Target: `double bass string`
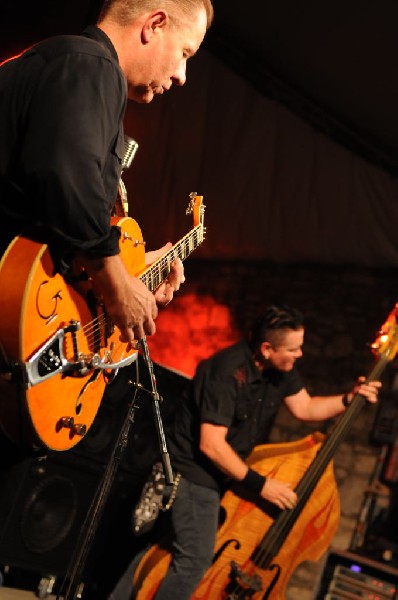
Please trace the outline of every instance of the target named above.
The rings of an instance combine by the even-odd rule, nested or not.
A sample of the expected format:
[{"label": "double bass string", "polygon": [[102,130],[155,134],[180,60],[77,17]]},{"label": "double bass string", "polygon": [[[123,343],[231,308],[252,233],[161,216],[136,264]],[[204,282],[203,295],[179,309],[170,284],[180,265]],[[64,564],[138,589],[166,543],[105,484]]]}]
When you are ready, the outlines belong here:
[{"label": "double bass string", "polygon": [[[361,394],[356,394],[344,415],[337,421],[333,430],[322,445],[317,455],[295,489],[298,499],[296,506],[291,511],[281,511],[253,553],[252,560],[259,567],[265,569],[269,566],[296,522],[315,487],[337,448],[348,432],[353,422],[366,403],[366,399]],[[377,379],[388,361],[383,356],[376,363],[367,379],[368,382]]]}]

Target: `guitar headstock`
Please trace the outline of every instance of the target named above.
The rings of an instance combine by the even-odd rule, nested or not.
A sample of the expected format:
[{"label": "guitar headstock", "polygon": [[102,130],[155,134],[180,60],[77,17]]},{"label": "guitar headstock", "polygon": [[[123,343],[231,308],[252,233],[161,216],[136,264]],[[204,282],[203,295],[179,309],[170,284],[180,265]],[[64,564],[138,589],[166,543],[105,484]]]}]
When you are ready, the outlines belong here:
[{"label": "guitar headstock", "polygon": [[204,217],[204,213],[205,207],[203,204],[203,196],[196,195],[196,192],[192,192],[189,196],[190,200],[188,206],[186,210],[186,214],[193,214],[193,223],[194,227],[199,225],[203,225]]},{"label": "guitar headstock", "polygon": [[398,326],[397,322],[398,312],[398,303],[397,303],[382,326],[376,339],[371,346],[373,353],[378,356],[382,356],[388,360],[393,360],[397,354],[398,348]]}]

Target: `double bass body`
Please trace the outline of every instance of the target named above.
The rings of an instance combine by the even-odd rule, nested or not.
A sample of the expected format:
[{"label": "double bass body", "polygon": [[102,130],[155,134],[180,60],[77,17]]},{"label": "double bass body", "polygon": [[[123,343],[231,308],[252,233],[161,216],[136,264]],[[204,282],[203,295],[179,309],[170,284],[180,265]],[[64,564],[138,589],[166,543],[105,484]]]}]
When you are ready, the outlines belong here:
[{"label": "double bass body", "polygon": [[[313,484],[307,499],[295,510],[281,511],[266,501],[255,501],[237,488],[226,492],[221,503],[225,518],[218,531],[213,563],[207,571],[192,596],[192,600],[253,599],[284,600],[287,582],[299,564],[306,560],[318,560],[326,551],[338,526],[340,511],[339,498],[331,460]],[[248,464],[260,473],[292,484],[295,489],[308,473],[308,469],[316,457],[324,439],[323,435],[316,433],[295,442],[259,446],[254,449],[248,460]],[[133,585],[136,600],[149,600],[154,597],[157,589],[166,572],[171,560],[167,540],[154,546],[144,555],[135,574]]]}]

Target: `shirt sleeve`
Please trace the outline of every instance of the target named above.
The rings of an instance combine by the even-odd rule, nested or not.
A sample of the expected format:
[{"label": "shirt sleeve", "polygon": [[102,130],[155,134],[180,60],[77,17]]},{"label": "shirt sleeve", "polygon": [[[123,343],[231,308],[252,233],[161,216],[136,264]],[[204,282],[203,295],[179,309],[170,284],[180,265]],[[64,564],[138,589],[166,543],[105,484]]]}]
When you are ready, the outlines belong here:
[{"label": "shirt sleeve", "polygon": [[90,251],[99,255],[110,255],[118,253],[118,235],[110,226],[110,212],[116,197],[121,156],[120,124],[123,118],[125,102],[125,82],[121,77],[117,65],[103,57],[82,53],[66,53],[44,63],[29,108],[29,116],[21,156],[21,169],[24,174],[23,186],[37,204],[38,225],[42,225],[49,229],[59,246],[65,249]]},{"label": "shirt sleeve", "polygon": [[198,367],[194,382],[194,391],[195,401],[199,407],[200,416],[201,422],[208,422],[228,427],[230,426],[234,418],[236,399],[236,385],[232,376],[227,374],[222,378],[213,374],[207,368],[206,361]]},{"label": "shirt sleeve", "polygon": [[293,370],[286,374],[285,384],[284,397],[285,397],[297,394],[299,391],[305,387],[301,377],[294,366]]}]

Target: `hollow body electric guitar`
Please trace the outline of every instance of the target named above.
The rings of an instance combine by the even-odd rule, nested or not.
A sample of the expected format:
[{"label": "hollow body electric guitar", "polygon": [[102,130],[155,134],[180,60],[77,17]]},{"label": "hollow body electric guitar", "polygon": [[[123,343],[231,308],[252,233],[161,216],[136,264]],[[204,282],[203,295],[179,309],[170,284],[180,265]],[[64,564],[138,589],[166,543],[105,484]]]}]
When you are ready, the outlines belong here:
[{"label": "hollow body electric guitar", "polygon": [[[7,436],[17,443],[42,446],[61,451],[70,449],[86,434],[96,416],[106,385],[114,376],[118,369],[132,363],[138,352],[119,340],[120,332],[110,320],[104,307],[96,296],[85,271],[77,268],[75,277],[67,281],[60,274],[55,274],[48,246],[23,237],[17,237],[12,241],[0,262],[0,349],[2,357],[0,380],[0,424]],[[193,214],[193,228],[164,255],[149,267],[145,267],[145,250],[140,229],[136,221],[128,217],[112,218],[112,224],[121,228],[120,247],[121,257],[129,273],[137,277],[153,292],[166,279],[176,258],[185,259],[203,242],[205,233],[203,197],[191,194],[187,213]]]}]

